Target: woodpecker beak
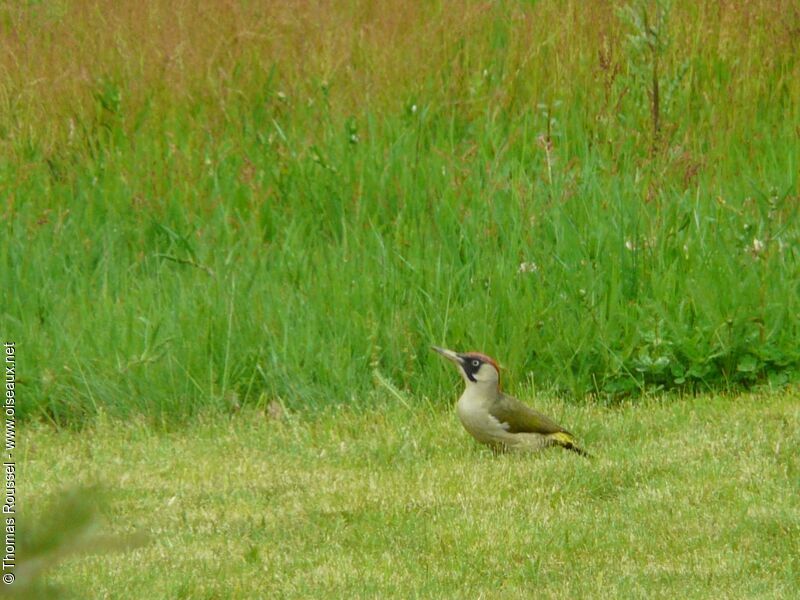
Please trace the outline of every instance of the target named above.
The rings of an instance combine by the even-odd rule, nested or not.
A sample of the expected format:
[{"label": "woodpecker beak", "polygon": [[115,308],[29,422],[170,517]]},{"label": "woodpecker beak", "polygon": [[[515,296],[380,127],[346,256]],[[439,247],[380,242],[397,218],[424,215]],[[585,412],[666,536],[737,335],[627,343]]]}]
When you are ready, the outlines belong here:
[{"label": "woodpecker beak", "polygon": [[459,366],[463,364],[463,359],[456,353],[450,350],[435,346],[432,346],[432,349],[440,354],[449,360],[455,363]]}]

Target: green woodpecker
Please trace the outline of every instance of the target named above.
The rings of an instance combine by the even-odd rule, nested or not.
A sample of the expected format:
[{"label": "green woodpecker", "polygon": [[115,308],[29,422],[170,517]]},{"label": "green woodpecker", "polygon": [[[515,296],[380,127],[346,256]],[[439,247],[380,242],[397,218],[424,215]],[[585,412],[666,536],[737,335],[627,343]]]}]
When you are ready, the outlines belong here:
[{"label": "green woodpecker", "polygon": [[499,383],[500,379],[498,364],[491,358],[478,352],[460,353],[434,346],[434,350],[455,364],[466,384],[466,388],[457,403],[457,413],[464,427],[478,442],[488,445],[496,452],[519,449],[524,450],[538,450],[551,446],[559,446],[585,456],[590,456],[577,445],[575,437],[548,417],[539,413],[516,399],[501,392]]}]

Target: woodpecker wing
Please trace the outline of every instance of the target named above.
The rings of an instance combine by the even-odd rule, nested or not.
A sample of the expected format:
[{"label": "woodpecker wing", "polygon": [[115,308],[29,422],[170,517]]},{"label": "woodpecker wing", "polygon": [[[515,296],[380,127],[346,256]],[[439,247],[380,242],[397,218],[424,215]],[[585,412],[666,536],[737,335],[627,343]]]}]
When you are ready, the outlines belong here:
[{"label": "woodpecker wing", "polygon": [[550,418],[536,411],[515,398],[501,393],[499,398],[490,406],[489,411],[509,433],[536,433],[544,435],[556,433],[569,433]]}]

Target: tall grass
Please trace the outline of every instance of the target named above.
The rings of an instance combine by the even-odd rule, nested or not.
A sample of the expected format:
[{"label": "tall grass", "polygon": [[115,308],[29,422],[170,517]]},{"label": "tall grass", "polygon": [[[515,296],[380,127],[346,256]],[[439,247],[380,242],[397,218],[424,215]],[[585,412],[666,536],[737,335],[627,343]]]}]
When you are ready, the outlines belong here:
[{"label": "tall grass", "polygon": [[800,375],[800,279],[798,273],[800,134],[799,10],[794,2],[609,3],[605,2],[252,2],[150,3],[77,0],[4,5],[0,10],[0,192],[3,196],[1,331],[18,343],[26,401],[20,412],[66,424],[101,411],[171,421],[211,407],[226,411],[277,400],[294,407],[375,402],[386,382],[413,397],[452,395],[452,375],[426,350],[431,342],[490,352],[509,368],[509,388],[524,380],[574,393],[634,394],[650,388],[780,385]]}]

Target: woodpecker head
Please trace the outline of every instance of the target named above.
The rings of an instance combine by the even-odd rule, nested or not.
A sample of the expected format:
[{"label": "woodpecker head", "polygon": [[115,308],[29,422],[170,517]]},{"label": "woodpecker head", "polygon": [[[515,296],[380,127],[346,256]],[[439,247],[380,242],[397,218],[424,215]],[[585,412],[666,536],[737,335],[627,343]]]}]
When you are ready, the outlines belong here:
[{"label": "woodpecker head", "polygon": [[476,352],[458,353],[435,346],[431,348],[449,360],[456,364],[461,375],[468,386],[478,384],[486,384],[498,386],[500,378],[499,367],[495,360],[481,353]]}]

